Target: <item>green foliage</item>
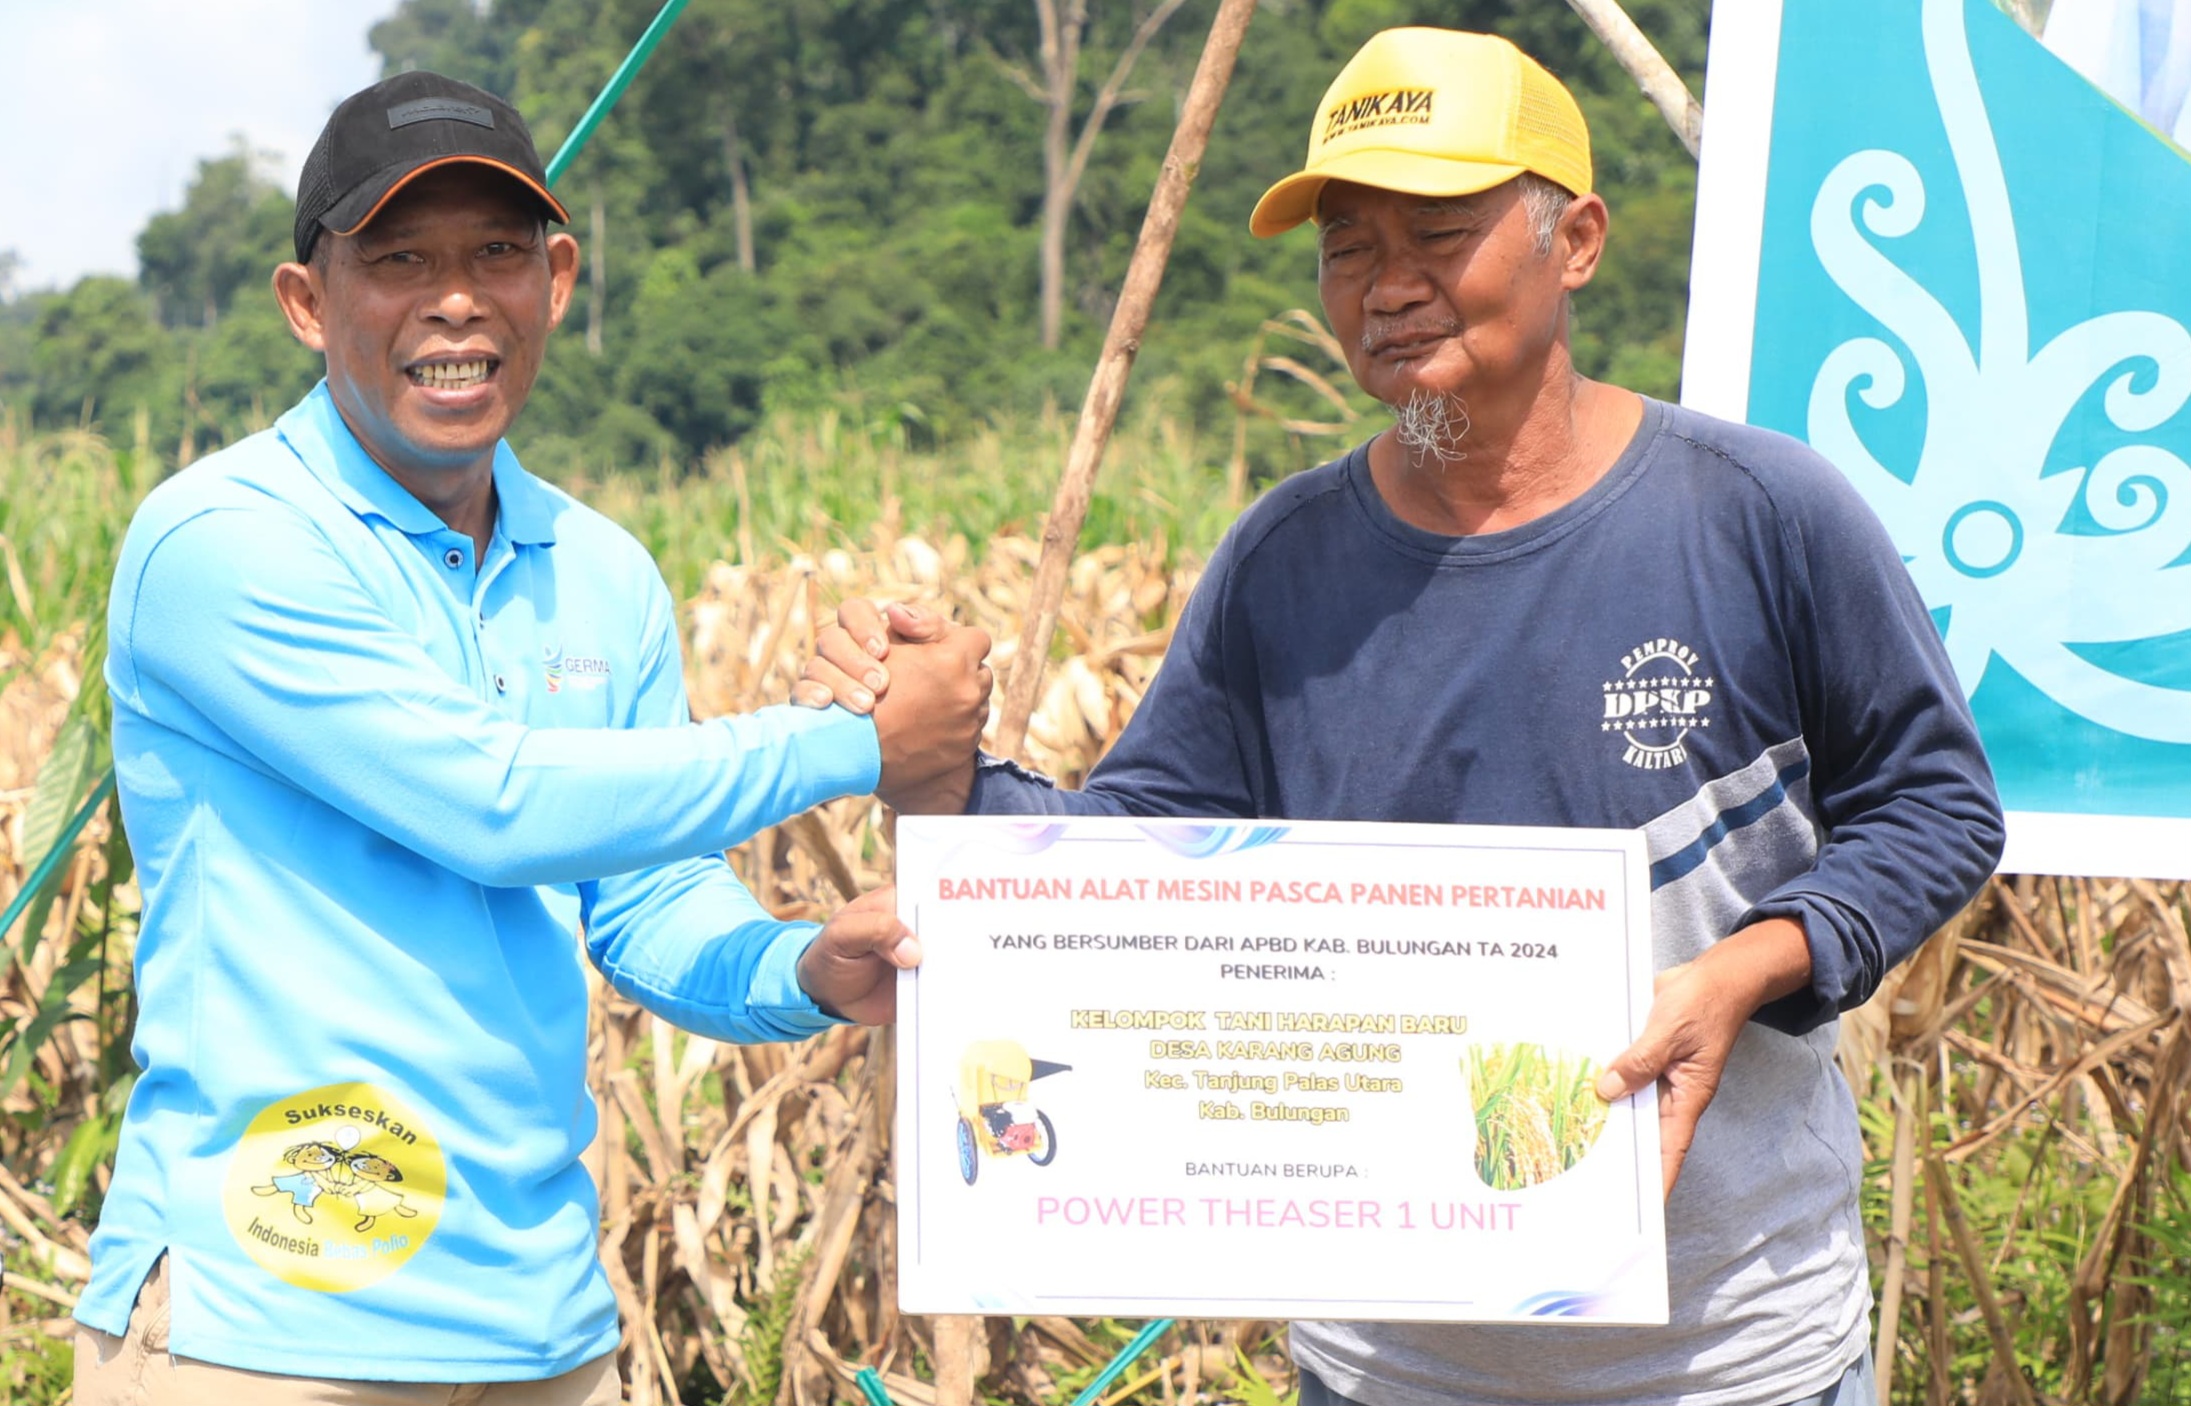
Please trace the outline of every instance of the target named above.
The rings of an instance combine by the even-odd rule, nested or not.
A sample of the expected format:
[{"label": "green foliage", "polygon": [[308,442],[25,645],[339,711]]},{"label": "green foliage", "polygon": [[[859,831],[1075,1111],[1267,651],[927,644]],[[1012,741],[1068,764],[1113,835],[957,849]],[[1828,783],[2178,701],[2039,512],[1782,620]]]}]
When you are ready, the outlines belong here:
[{"label": "green foliage", "polygon": [[[56,937],[70,942],[28,1016],[0,1033],[0,1100],[11,1094],[29,1071],[39,1052],[61,1027],[88,1018],[73,999],[80,989],[95,981],[100,985],[91,1018],[100,1024],[101,1068],[111,1077],[120,1077],[127,1022],[108,1027],[106,993],[118,907],[117,888],[127,883],[133,868],[113,794],[104,721],[104,689],[84,688],[43,764],[23,820],[23,851],[31,861],[26,890],[12,898],[7,911],[20,928],[19,961],[26,972],[45,936],[53,903],[88,824],[102,809],[109,812],[109,832],[104,867],[97,872],[76,914],[74,929]],[[111,1157],[122,1106],[118,1103],[89,1121],[107,1123],[106,1131],[73,1148],[87,1176],[91,1162]],[[104,652],[96,647],[86,650],[86,658],[97,662]],[[0,951],[9,932],[0,929]]]},{"label": "green foliage", "polygon": [[752,1309],[741,1338],[741,1349],[754,1384],[750,1392],[734,1392],[727,1400],[737,1406],[763,1406],[776,1400],[782,1381],[784,1337],[796,1313],[803,1268],[809,1252],[803,1248],[777,1261],[773,1282]]},{"label": "green foliage", "polygon": [[[0,597],[0,636],[13,636],[36,658],[61,635],[82,631],[79,664],[88,679],[41,766],[16,840],[26,869],[53,852],[59,856],[48,880],[32,889],[24,915],[0,937],[0,951],[27,973],[42,942],[61,945],[60,958],[24,1019],[0,1031],[0,1095],[29,1086],[33,1108],[12,1115],[33,1125],[68,1129],[61,1151],[46,1173],[63,1208],[96,1212],[96,1168],[111,1163],[122,1109],[134,1078],[127,1055],[131,1002],[127,963],[135,916],[126,909],[131,859],[115,807],[93,783],[107,769],[108,697],[96,681],[104,663],[104,600],[123,530],[157,467],[148,447],[116,453],[97,437],[76,432],[24,438],[13,421],[0,419],[0,558],[7,580]],[[82,1101],[47,1086],[36,1066],[37,1055],[63,1026],[86,1019],[95,1021],[102,1083],[99,1104],[87,1115]],[[103,864],[94,865],[69,928],[54,918],[54,891],[87,840],[69,829],[88,810],[107,814]],[[28,1359],[0,1359],[0,1382]]]},{"label": "green foliage", "polygon": [[[42,763],[22,825],[22,852],[37,864],[73,835],[70,828],[92,783],[101,746],[91,725],[80,716],[65,723]],[[65,876],[65,865],[52,867],[22,909],[21,961],[27,968],[41,940],[52,901]]]},{"label": "green foliage", "polygon": [[0,400],[39,426],[100,426],[113,437],[144,415],[146,433],[180,459],[264,427],[318,379],[319,359],[294,341],[269,289],[272,268],[291,257],[292,200],[255,168],[253,155],[239,148],[227,156],[201,162],[180,210],[155,215],[139,235],[140,285],[109,277],[86,277],[65,293],[34,295],[0,309]]},{"label": "green foliage", "polygon": [[1296,1406],[1300,1391],[1296,1388],[1281,1395],[1274,1386],[1258,1369],[1243,1349],[1236,1344],[1234,1350],[1238,1371],[1236,1386],[1243,1406]]},{"label": "green foliage", "polygon": [[620,400],[646,414],[681,446],[727,444],[743,436],[760,417],[766,367],[776,353],[759,316],[766,308],[753,280],[726,263],[704,276],[690,250],[672,246],[654,257],[635,299],[633,315],[637,330],[617,385]]},{"label": "green foliage", "polygon": [[[2042,1400],[2097,1400],[2108,1363],[2096,1362],[2089,1381],[2076,1381],[2069,1372],[2073,1281],[2121,1187],[2113,1171],[2075,1146],[2082,1129],[2036,1122],[2006,1134],[1979,1156],[1955,1165],[1949,1179],[2014,1341],[2017,1363]],[[2138,1225],[2151,1248],[2143,1263],[2120,1265],[2117,1276],[2146,1286],[2152,1299],[2139,1321],[2153,1337],[2142,1354],[2150,1373],[2138,1401],[2153,1406],[2191,1406],[2191,1172],[2179,1164],[2169,1168],[2152,1213]],[[1933,1271],[1934,1237],[1920,1185],[1910,1234],[1908,1286],[1893,1376],[1895,1401],[1927,1402],[1935,1364],[1927,1325],[1934,1312],[1922,1295]],[[1994,1353],[1962,1263],[1944,1222],[1936,1232],[1948,1350],[1940,1365],[1947,1381],[1967,1389],[1985,1380]],[[1866,1165],[1862,1218],[1877,1236],[1889,1225],[1889,1166],[1877,1158]],[[1859,1104],[1867,1146],[1891,1147],[1893,1114],[1882,1087]],[[1930,1137],[1942,1146],[1963,1130],[1936,1113]],[[2126,1337],[2110,1349],[2139,1357],[2139,1347]]]},{"label": "green foliage", "polygon": [[[104,620],[107,588],[129,518],[161,469],[141,419],[136,448],[117,450],[98,436],[73,432],[24,436],[17,421],[0,415],[0,637],[15,636],[34,657],[63,632]],[[86,689],[82,708],[103,709],[104,689]],[[100,659],[87,648],[85,666],[95,671]],[[91,717],[103,727],[103,712]]]},{"label": "green foliage", "polygon": [[259,172],[254,155],[239,142],[228,156],[201,161],[180,210],[155,214],[137,238],[141,285],[152,297],[164,325],[211,327],[226,313],[242,289],[263,288],[274,266],[292,257],[294,206],[278,186]]},{"label": "green foliage", "polygon": [[2143,1320],[2152,1333],[2151,1368],[2144,1400],[2176,1406],[2191,1402],[2191,1170],[2179,1165],[2171,1168],[2154,1214],[2141,1225],[2153,1249],[2149,1261],[2133,1268],[2132,1277],[2154,1296],[2154,1304]]},{"label": "green foliage", "polygon": [[[672,35],[561,183],[586,255],[576,296],[516,439],[521,451],[571,472],[701,466],[712,448],[742,443],[775,415],[886,406],[914,439],[946,443],[1081,397],[1216,0],[1194,0],[1156,37],[1094,147],[1067,235],[1064,344],[1044,352],[1036,328],[1043,110],[1020,86],[1040,65],[1034,12],[1025,0],[693,0]],[[1421,23],[1504,32],[1571,83],[1592,125],[1600,184],[1614,212],[1610,253],[1578,305],[1576,355],[1583,369],[1665,397],[1677,389],[1695,167],[1618,65],[1566,6],[1510,0],[1297,0],[1264,6],[1254,20],[1178,236],[1133,384],[1137,402],[1159,385],[1170,413],[1203,434],[1232,428],[1228,383],[1263,319],[1316,304],[1310,236],[1252,240],[1245,219],[1264,187],[1299,163],[1313,106],[1347,54],[1379,27]],[[95,421],[116,433],[143,407],[155,442],[186,457],[265,425],[313,382],[319,362],[292,342],[265,286],[272,264],[288,257],[290,204],[244,149],[203,161],[180,210],[155,217],[141,236],[142,289],[103,279],[0,306],[0,398],[44,427]],[[512,96],[551,153],[659,6],[654,0],[407,0],[370,32],[387,72],[432,67]],[[1701,80],[1707,0],[1640,0],[1629,8],[1693,86]],[[1146,6],[1093,0],[1078,85],[1079,119]],[[1298,468],[1305,448],[1258,428],[1247,452],[1260,478]]]},{"label": "green foliage", "polygon": [[[370,46],[383,57],[384,71],[392,73],[423,69],[450,74],[503,94],[509,91],[508,55],[504,43],[506,27],[489,23],[475,0],[409,0],[392,15],[374,25],[367,36]],[[539,7],[504,0],[496,8],[501,17]]]},{"label": "green foliage", "polygon": [[[632,531],[660,565],[675,596],[696,594],[708,565],[717,560],[749,561],[865,544],[884,520],[941,544],[954,536],[979,545],[1003,534],[1037,532],[1070,438],[1072,424],[1057,414],[999,420],[947,445],[930,447],[904,407],[871,411],[849,395],[844,409],[771,412],[737,448],[711,455],[700,469],[686,474],[667,467],[591,476],[578,461],[544,466],[579,497]],[[1231,518],[1214,448],[1171,415],[1165,387],[1151,387],[1151,397],[1119,428],[1089,509],[1085,542],[1158,542],[1197,556],[1207,552]]]},{"label": "green foliage", "polygon": [[323,373],[319,359],[296,342],[270,292],[241,298],[210,330],[186,332],[181,390],[187,415],[181,431],[191,437],[192,452],[264,429],[310,390]]},{"label": "green foliage", "polygon": [[[0,1398],[29,1406],[65,1402],[72,1379],[74,1362],[72,1344],[65,1337],[38,1335],[0,1337]],[[26,1296],[16,1299],[17,1305],[31,1305],[36,1312],[50,1311],[52,1306]]]},{"label": "green foliage", "polygon": [[82,1210],[96,1211],[94,1196],[94,1171],[101,1166],[111,1166],[118,1146],[124,1111],[137,1077],[134,1070],[110,1084],[101,1092],[97,1114],[79,1123],[64,1144],[48,1174],[54,1190],[48,1200],[58,1214],[67,1215]]},{"label": "green foliage", "polygon": [[105,417],[134,414],[140,409],[174,406],[179,398],[174,344],[156,321],[152,301],[124,279],[98,276],[83,278],[67,293],[37,300],[27,363],[26,405],[35,423],[94,425]]}]

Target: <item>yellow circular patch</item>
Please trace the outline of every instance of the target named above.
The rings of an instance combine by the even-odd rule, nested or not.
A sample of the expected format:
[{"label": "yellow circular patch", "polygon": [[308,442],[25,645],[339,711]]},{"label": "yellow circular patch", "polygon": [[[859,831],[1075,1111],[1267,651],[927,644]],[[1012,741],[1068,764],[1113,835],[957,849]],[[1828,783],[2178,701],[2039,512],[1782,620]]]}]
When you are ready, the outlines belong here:
[{"label": "yellow circular patch", "polygon": [[289,1284],[312,1290],[343,1293],[377,1283],[403,1265],[422,1247],[438,1225],[446,1189],[446,1164],[440,1145],[406,1104],[373,1084],[345,1083],[320,1087],[267,1105],[251,1122],[233,1155],[223,1194],[224,1213],[233,1235],[259,1265]]}]

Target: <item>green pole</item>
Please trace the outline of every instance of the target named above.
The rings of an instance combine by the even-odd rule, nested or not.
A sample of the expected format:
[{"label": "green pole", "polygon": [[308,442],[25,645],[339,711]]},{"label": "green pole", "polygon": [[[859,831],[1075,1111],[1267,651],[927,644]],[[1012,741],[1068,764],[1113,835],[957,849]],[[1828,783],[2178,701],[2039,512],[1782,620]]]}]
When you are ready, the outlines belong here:
[{"label": "green pole", "polygon": [[[109,767],[102,775],[93,792],[64,827],[47,854],[39,860],[0,918],[0,942],[66,858],[72,844],[113,790],[115,783],[114,771]],[[26,940],[35,944],[35,936]]]},{"label": "green pole", "polygon": [[1076,1396],[1072,1406],[1092,1406],[1115,1380],[1159,1338],[1173,1327],[1175,1319],[1165,1318],[1151,1321],[1113,1357],[1109,1364]]},{"label": "green pole", "polygon": [[556,184],[632,81],[684,8],[688,0],[666,0],[661,9],[548,164],[546,174],[550,186]]}]

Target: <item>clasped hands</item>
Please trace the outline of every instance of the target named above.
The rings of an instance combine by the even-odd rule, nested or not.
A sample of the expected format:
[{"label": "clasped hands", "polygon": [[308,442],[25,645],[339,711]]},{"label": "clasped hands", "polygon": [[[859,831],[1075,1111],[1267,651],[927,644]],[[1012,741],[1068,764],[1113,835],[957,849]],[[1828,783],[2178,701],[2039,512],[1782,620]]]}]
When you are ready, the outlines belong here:
[{"label": "clasped hands", "polygon": [[[968,802],[994,678],[986,662],[991,642],[986,631],[953,623],[939,611],[853,599],[840,608],[837,623],[820,632],[817,654],[791,692],[794,704],[823,709],[834,703],[874,718],[881,758],[877,797],[904,813],[961,813]],[[886,886],[851,902],[828,922],[799,962],[800,984],[826,1012],[864,1024],[886,1023],[894,1017],[896,972],[919,964],[919,942],[895,915],[894,888]]]},{"label": "clasped hands", "polygon": [[816,654],[791,692],[794,704],[824,709],[833,703],[874,718],[881,755],[881,772],[875,795],[903,814],[958,814],[968,803],[981,736],[994,678],[986,660],[992,641],[985,630],[955,624],[940,612],[899,603],[882,606],[856,598],[839,607],[837,623],[819,632]]}]

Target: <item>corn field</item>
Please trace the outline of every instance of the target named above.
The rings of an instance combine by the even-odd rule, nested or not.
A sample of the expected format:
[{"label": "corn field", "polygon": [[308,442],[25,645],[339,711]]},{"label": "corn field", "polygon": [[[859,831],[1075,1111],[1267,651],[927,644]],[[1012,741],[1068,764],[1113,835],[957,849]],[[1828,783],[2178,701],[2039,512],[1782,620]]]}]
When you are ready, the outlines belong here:
[{"label": "corn field", "polygon": [[[1866,1215],[1881,1313],[1881,1376],[1894,1400],[1917,1403],[2191,1402],[2191,1127],[2182,1102],[2191,1065],[2191,899],[2181,885],[2021,877],[1999,880],[1843,1025],[1842,1064],[1861,1102],[1867,1138]],[[795,1046],[734,1047],[687,1036],[596,985],[588,1052],[603,1128],[587,1159],[603,1195],[602,1253],[623,1312],[622,1364],[632,1403],[861,1403],[861,1368],[905,1406],[935,1406],[937,1370],[963,1350],[980,1399],[1017,1406],[1060,1406],[1091,1380],[1136,1326],[1104,1320],[988,1319],[969,1344],[895,1308],[891,1035],[846,1028]],[[0,980],[0,1245],[0,1399],[49,1404],[66,1396],[68,1312],[87,1275],[88,1218],[104,1190],[128,1085],[129,955],[137,899],[104,805],[11,945]],[[0,557],[11,603],[0,609],[0,902],[15,894],[102,766],[99,688],[83,676],[100,647],[83,607],[37,609],[69,572],[102,572],[137,486],[96,443],[23,445],[0,426]],[[835,602],[852,595],[940,601],[999,640],[1004,675],[1037,548],[1027,537],[912,536],[886,512],[862,542],[691,567],[687,679],[696,714],[720,714],[783,698]],[[1150,682],[1195,574],[1159,542],[1100,545],[1072,565],[1056,660],[1028,735],[1033,761],[1068,782],[1084,775],[1123,725]],[[891,876],[891,822],[872,800],[844,799],[760,835],[731,856],[757,897],[784,916],[818,917]],[[1292,1387],[1278,1323],[1181,1322],[1102,1400],[1173,1406],[1280,1406]],[[34,470],[49,509],[68,474],[86,515],[67,540],[21,551],[36,523],[22,492]],[[1591,1077],[1538,1058],[1548,1158],[1589,1130],[1551,1130],[1555,1085]]]}]

